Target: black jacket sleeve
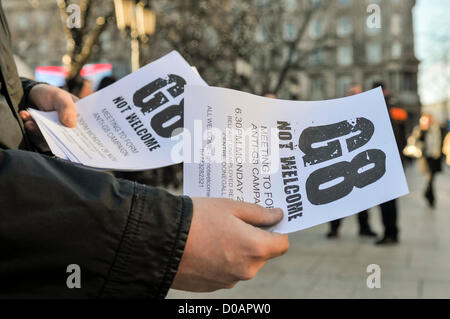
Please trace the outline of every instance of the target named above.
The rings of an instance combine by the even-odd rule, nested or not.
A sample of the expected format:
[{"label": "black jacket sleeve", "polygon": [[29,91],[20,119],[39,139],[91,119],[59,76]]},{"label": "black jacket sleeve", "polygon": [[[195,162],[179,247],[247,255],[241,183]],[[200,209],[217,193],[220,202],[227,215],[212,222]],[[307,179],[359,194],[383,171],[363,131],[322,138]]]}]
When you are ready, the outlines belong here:
[{"label": "black jacket sleeve", "polygon": [[[117,179],[108,174],[76,166],[62,160],[24,151],[0,150],[0,298],[124,298],[137,297],[164,298],[172,282],[182,256],[189,231],[192,214],[192,200],[188,197],[174,196],[163,190]],[[81,270],[81,288],[67,288],[66,280],[72,274],[66,270],[70,264],[77,264]]]},{"label": "black jacket sleeve", "polygon": [[20,77],[20,80],[22,85],[23,91],[23,95],[21,100],[19,103],[19,110],[23,110],[27,108],[28,107],[32,107],[34,106],[30,104],[28,99],[29,95],[30,92],[33,87],[38,84],[46,84],[48,83],[41,82],[37,82],[33,80],[22,77]]}]

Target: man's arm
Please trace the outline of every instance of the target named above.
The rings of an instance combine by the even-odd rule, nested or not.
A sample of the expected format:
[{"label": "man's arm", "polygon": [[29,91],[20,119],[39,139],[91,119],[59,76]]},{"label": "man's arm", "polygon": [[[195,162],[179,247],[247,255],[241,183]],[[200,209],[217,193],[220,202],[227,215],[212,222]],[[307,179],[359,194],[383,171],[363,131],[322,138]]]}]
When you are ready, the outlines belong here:
[{"label": "man's arm", "polygon": [[[281,255],[287,251],[289,244],[287,236],[268,232],[258,228],[276,225],[283,217],[282,211],[278,209],[269,210],[257,205],[222,199],[194,198],[175,196],[162,190],[118,179],[108,174],[79,167],[62,160],[28,152],[0,149],[0,293],[0,298],[95,298],[99,297],[114,298],[140,297],[163,298],[170,287],[192,291],[209,291],[233,287],[238,281],[252,279],[267,260]],[[81,270],[81,288],[69,289],[66,284],[68,265],[77,264]]]},{"label": "man's arm", "polygon": [[[192,201],[187,197],[178,197],[161,190],[117,179],[107,174],[71,165],[64,161],[28,152],[0,149],[0,243],[2,255],[0,259],[0,297],[60,297],[64,298],[127,297],[140,297],[163,298],[171,285],[181,259],[189,230],[192,214]],[[65,283],[69,274],[66,270],[69,264],[78,264],[81,269],[81,288],[69,289]]]},{"label": "man's arm", "polygon": [[[288,236],[270,233],[259,228],[275,225],[284,215],[280,209],[270,210],[255,204],[241,203],[224,199],[193,198],[177,197],[164,191],[116,179],[111,176],[70,164],[64,161],[25,152],[0,150],[0,189],[7,190],[0,193],[0,219],[8,221],[0,225],[0,238],[5,246],[5,258],[0,263],[0,282],[5,284],[0,290],[0,296],[99,297],[164,297],[169,287],[193,291],[210,291],[234,286],[238,281],[252,279],[267,260],[283,254],[289,247]],[[71,127],[76,125],[76,109],[73,98],[67,92],[48,85],[34,85],[28,99],[39,109],[47,111],[56,110],[63,125]],[[78,264],[83,271],[85,290],[71,290],[62,285],[60,274],[70,264]],[[31,132],[38,127],[25,110],[20,113],[26,129]]]}]

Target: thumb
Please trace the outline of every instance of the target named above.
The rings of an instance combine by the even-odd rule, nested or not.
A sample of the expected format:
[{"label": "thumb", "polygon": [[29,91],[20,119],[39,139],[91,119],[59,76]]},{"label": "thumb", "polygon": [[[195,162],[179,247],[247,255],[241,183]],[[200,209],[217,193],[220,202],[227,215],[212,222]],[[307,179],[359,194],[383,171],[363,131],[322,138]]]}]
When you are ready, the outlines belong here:
[{"label": "thumb", "polygon": [[267,227],[275,225],[283,219],[283,211],[278,208],[272,209],[268,209],[256,204],[244,203],[239,203],[239,208],[235,212],[235,216],[247,223],[257,227]]},{"label": "thumb", "polygon": [[62,124],[70,128],[72,128],[76,126],[77,120],[77,112],[75,103],[69,93],[58,100],[56,106],[56,110],[59,116],[59,118]]}]

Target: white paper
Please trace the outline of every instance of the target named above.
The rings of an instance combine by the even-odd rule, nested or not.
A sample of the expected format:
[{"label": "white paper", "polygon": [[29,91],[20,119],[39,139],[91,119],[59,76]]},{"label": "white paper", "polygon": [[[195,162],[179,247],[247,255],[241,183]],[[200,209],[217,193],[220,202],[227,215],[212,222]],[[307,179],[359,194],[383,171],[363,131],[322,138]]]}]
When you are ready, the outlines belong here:
[{"label": "white paper", "polygon": [[184,84],[206,85],[199,74],[175,51],[145,66],[115,83],[77,102],[78,120],[77,127],[72,129],[65,127],[59,122],[56,112],[43,112],[35,110],[28,110],[39,126],[53,153],[57,156],[89,167],[114,170],[141,170],[162,167],[178,163],[182,160],[170,158],[171,149],[177,143],[171,138],[173,134],[179,134],[182,130],[183,120]]},{"label": "white paper", "polygon": [[409,192],[385,102],[380,88],[357,95],[335,100],[305,102],[270,99],[228,89],[188,85],[185,89],[184,140],[184,193],[189,196],[212,197],[222,197],[259,204],[265,207],[280,207],[285,213],[283,221],[271,230],[281,233],[290,233],[353,214],[404,195]]}]

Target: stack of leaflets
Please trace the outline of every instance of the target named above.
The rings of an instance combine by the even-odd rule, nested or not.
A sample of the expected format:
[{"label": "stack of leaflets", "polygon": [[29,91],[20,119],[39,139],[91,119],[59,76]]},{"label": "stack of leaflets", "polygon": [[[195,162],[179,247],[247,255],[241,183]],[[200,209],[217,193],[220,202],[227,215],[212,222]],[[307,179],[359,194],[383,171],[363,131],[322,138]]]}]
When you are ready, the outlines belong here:
[{"label": "stack of leaflets", "polygon": [[150,169],[176,164],[182,162],[181,156],[170,156],[172,148],[179,142],[176,137],[181,133],[183,128],[184,94],[185,84],[206,85],[196,70],[183,59],[180,54],[174,51],[103,89],[77,102],[78,119],[76,128],[68,128],[61,125],[56,112],[45,112],[29,109],[31,115],[38,125],[51,150],[56,156],[78,164],[104,170],[135,171]]}]

